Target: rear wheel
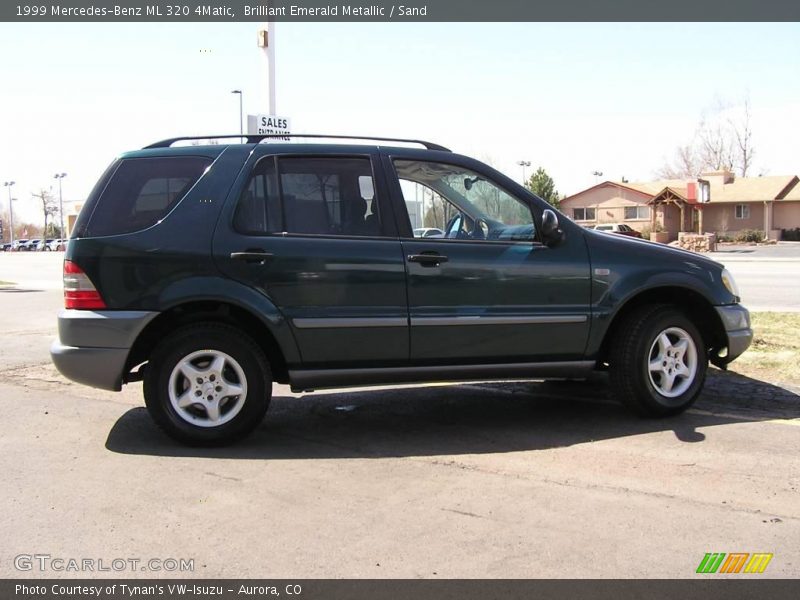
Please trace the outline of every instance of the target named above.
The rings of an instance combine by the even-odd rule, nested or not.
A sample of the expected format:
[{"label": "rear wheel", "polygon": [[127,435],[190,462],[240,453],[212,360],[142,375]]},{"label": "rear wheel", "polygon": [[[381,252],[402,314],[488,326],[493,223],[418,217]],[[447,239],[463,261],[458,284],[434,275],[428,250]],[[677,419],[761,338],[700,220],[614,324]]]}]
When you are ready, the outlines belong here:
[{"label": "rear wheel", "polygon": [[636,310],[622,324],[612,345],[610,375],[612,387],[619,399],[628,407],[641,415],[657,417],[680,413],[692,405],[702,390],[707,369],[707,353],[701,334],[689,318],[675,307],[664,305],[649,305]]},{"label": "rear wheel", "polygon": [[223,324],[209,323],[184,327],[167,336],[155,349],[149,359],[144,379],[145,403],[153,419],[168,435],[181,442],[194,445],[211,445],[228,443],[244,437],[260,423],[268,407],[271,395],[271,376],[267,361],[262,351],[251,339],[236,328]]}]

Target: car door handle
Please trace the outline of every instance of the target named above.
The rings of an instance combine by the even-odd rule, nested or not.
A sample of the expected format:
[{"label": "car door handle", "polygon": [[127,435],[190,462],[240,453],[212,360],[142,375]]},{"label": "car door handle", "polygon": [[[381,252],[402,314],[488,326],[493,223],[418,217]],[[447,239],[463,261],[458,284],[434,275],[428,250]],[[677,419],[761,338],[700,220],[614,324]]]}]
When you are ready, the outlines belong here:
[{"label": "car door handle", "polygon": [[260,264],[265,264],[267,260],[273,257],[274,254],[263,251],[242,251],[240,252],[232,252],[230,255],[231,259],[237,260],[241,260],[247,263]]},{"label": "car door handle", "polygon": [[408,255],[407,260],[410,262],[414,262],[419,263],[423,266],[437,266],[441,263],[449,261],[448,257],[440,254],[414,254]]}]

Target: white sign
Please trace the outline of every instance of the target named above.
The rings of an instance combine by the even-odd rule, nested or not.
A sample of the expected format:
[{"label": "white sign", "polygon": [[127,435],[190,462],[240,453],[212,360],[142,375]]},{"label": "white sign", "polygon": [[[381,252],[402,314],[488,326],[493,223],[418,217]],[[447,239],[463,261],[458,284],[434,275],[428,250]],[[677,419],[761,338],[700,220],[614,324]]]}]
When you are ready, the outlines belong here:
[{"label": "white sign", "polygon": [[[247,133],[253,135],[286,135],[291,133],[290,118],[273,115],[248,115],[247,122]],[[287,141],[291,138],[280,138]]]}]

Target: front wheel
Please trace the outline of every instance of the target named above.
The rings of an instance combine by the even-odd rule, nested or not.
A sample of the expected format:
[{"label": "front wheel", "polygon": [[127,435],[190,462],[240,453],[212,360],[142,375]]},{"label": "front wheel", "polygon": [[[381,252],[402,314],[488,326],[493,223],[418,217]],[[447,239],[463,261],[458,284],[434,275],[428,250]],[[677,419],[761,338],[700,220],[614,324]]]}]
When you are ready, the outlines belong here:
[{"label": "front wheel", "polygon": [[691,320],[683,313],[674,307],[663,305],[652,305],[639,308],[624,321],[612,343],[610,374],[612,388],[623,404],[641,415],[656,417],[673,415],[682,412],[692,405],[702,390],[707,369],[707,352],[701,335]]},{"label": "front wheel", "polygon": [[210,323],[186,326],[163,338],[149,359],[144,379],[144,393],[146,406],[153,419],[168,435],[181,442],[193,445],[216,445],[232,442],[245,436],[261,422],[268,407],[271,395],[271,376],[267,361],[261,349],[253,340],[236,328],[223,324]]}]

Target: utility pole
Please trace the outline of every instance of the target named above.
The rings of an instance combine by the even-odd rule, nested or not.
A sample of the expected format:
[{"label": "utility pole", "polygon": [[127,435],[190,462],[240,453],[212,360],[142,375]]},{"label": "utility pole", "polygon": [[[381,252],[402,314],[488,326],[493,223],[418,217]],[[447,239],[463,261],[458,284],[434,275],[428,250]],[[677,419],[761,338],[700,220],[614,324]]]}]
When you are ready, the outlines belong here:
[{"label": "utility pole", "polygon": [[[65,239],[64,218],[63,207],[62,184],[62,179],[68,175],[66,173],[54,174],[54,178],[58,180],[59,190],[59,202],[60,224],[60,232],[59,236],[61,239]],[[45,236],[46,238],[46,231]]]},{"label": "utility pole", "polygon": [[3,185],[8,188],[9,210],[10,242],[13,246],[14,239],[13,212],[13,202],[11,194],[11,187],[16,183],[13,181],[6,181]]}]

